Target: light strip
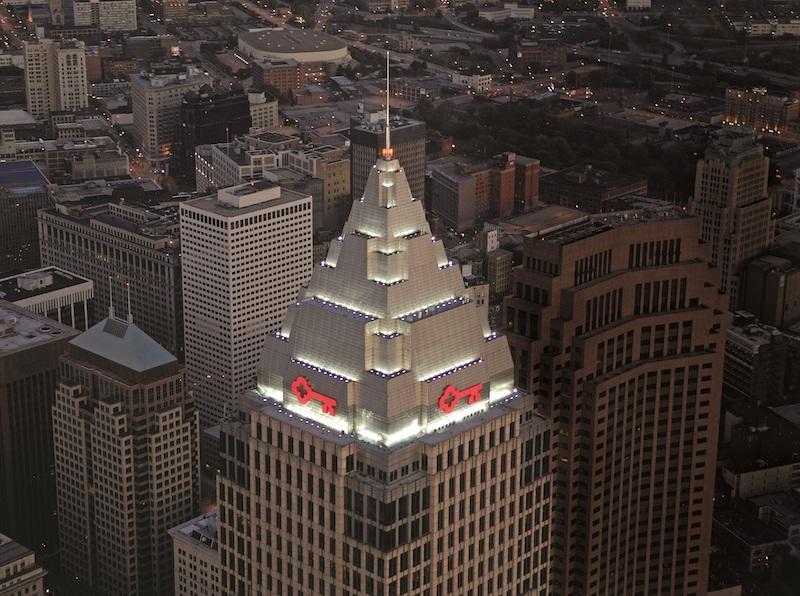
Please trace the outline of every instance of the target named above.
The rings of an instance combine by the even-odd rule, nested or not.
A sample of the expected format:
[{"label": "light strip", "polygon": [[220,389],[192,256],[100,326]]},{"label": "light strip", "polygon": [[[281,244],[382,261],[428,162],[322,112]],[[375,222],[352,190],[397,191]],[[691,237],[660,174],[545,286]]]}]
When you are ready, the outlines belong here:
[{"label": "light strip", "polygon": [[482,358],[475,359],[458,364],[453,367],[443,370],[432,375],[421,379],[422,381],[431,382],[469,367],[483,362]]},{"label": "light strip", "polygon": [[451,414],[440,417],[434,421],[428,423],[426,431],[429,433],[435,432],[448,425],[457,423],[469,416],[485,411],[489,409],[489,404],[485,399],[469,406],[460,408]]},{"label": "light strip", "polygon": [[332,416],[316,411],[298,403],[287,403],[283,406],[288,410],[304,418],[310,419],[326,427],[339,432],[345,433],[349,432],[349,424],[346,418],[342,416]]},{"label": "light strip", "polygon": [[355,380],[334,372],[327,369],[303,360],[293,357],[292,362],[314,371],[341,381],[350,382]]}]

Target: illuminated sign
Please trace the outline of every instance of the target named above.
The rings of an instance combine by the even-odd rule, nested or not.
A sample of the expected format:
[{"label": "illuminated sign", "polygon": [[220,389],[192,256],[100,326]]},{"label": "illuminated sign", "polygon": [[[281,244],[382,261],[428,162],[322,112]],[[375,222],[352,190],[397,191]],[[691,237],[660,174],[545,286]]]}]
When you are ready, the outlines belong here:
[{"label": "illuminated sign", "polygon": [[459,402],[466,398],[468,404],[474,404],[480,400],[480,392],[483,388],[483,384],[477,384],[460,391],[454,385],[449,385],[445,388],[438,401],[439,408],[446,413],[450,413],[454,411]]},{"label": "illuminated sign", "polygon": [[297,398],[300,403],[304,405],[312,400],[320,402],[322,406],[322,412],[332,416],[336,415],[337,402],[334,398],[324,395],[313,390],[307,378],[301,375],[294,380],[291,385],[291,391]]}]

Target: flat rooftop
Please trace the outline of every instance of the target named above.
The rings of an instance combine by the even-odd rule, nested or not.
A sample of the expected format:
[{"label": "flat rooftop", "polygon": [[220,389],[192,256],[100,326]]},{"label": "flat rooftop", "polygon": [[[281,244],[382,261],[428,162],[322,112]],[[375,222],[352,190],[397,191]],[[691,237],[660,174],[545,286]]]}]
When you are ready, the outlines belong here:
[{"label": "flat rooftop", "polygon": [[46,185],[50,183],[47,179],[35,163],[35,162],[27,160],[18,161],[0,162],[0,186],[7,187],[11,187],[33,185]]},{"label": "flat rooftop", "polygon": [[503,231],[513,234],[535,234],[558,225],[563,225],[582,217],[587,217],[587,213],[576,209],[555,205],[541,205],[526,213],[495,222]]},{"label": "flat rooftop", "polygon": [[616,174],[603,170],[582,165],[577,165],[540,178],[542,184],[558,184],[566,186],[585,188],[600,192],[637,184],[647,185],[647,180],[643,178],[637,178],[623,174]]},{"label": "flat rooftop", "polygon": [[33,553],[30,549],[18,543],[9,537],[3,534],[0,534],[0,565],[5,565],[23,558]]},{"label": "flat rooftop", "polygon": [[[280,197],[239,208],[221,202],[216,193],[209,196],[191,200],[185,202],[186,205],[224,217],[236,217],[285,205],[307,196],[306,194],[280,187]],[[254,193],[267,188],[274,188],[275,184],[267,180],[261,180],[239,186],[233,195],[238,197]],[[248,186],[250,190],[243,187]]]},{"label": "flat rooftop", "polygon": [[[0,299],[15,303],[24,300],[73,287],[78,287],[88,284],[93,284],[90,280],[55,267],[47,267],[38,270],[0,279]],[[25,284],[27,280],[31,284]]]},{"label": "flat rooftop", "polygon": [[320,32],[308,30],[286,29],[276,28],[278,29],[265,29],[240,33],[238,38],[255,49],[281,54],[328,51],[343,49],[347,47],[343,41],[330,35]]},{"label": "flat rooftop", "polygon": [[800,403],[773,407],[770,408],[774,413],[783,418],[797,427],[800,428]]},{"label": "flat rooftop", "polygon": [[36,122],[35,120],[27,111],[19,109],[5,109],[0,111],[0,126],[5,127],[17,127],[34,126]]},{"label": "flat rooftop", "polygon": [[5,355],[34,346],[77,336],[79,332],[74,329],[10,303],[4,300],[0,300],[0,357]]},{"label": "flat rooftop", "polygon": [[202,547],[210,553],[218,554],[217,543],[217,512],[213,511],[201,515],[180,525],[169,530],[170,535],[176,538],[185,540]]},{"label": "flat rooftop", "polygon": [[668,208],[656,209],[645,209],[599,214],[591,216],[548,230],[543,230],[539,235],[542,241],[560,245],[565,245],[620,227],[642,223],[681,219],[690,217],[685,211],[675,205]]}]

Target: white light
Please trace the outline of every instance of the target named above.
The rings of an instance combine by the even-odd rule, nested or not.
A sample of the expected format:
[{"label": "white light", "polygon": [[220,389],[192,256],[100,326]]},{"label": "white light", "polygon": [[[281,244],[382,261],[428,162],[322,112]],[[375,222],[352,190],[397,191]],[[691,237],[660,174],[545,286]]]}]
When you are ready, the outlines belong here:
[{"label": "white light", "polygon": [[357,432],[360,439],[373,443],[382,443],[383,439],[382,435],[365,427],[361,427]]},{"label": "white light", "polygon": [[332,416],[313,410],[306,405],[302,405],[298,403],[289,403],[285,405],[286,409],[293,412],[302,417],[313,420],[326,427],[338,432],[347,433],[349,429],[348,421],[344,417]]},{"label": "white light", "polygon": [[260,394],[278,402],[282,403],[284,400],[283,392],[277,389],[262,384],[258,384],[257,389]]},{"label": "white light", "polygon": [[459,422],[467,417],[480,412],[488,410],[490,404],[485,399],[474,404],[459,408],[451,414],[442,417],[428,424],[427,428],[427,432],[432,433],[450,424]]},{"label": "white light", "polygon": [[391,446],[409,439],[417,435],[422,431],[422,427],[416,419],[415,421],[403,428],[395,432],[388,435],[385,442],[387,446]]}]

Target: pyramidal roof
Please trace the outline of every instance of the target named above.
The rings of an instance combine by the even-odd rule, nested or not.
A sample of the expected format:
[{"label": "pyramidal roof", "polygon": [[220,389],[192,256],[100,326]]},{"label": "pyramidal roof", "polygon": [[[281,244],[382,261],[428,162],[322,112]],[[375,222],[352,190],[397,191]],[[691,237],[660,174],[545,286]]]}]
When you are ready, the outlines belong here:
[{"label": "pyramidal roof", "polygon": [[307,288],[288,311],[280,332],[267,340],[259,368],[258,391],[264,400],[273,400],[303,418],[387,448],[432,433],[517,395],[513,385],[513,366],[506,339],[490,332],[484,309],[479,308],[464,284],[459,268],[447,259],[442,241],[432,236],[422,204],[412,196],[405,173],[387,148],[369,175],[363,196],[355,201],[341,237],[332,242],[326,260],[317,265]]},{"label": "pyramidal roof", "polygon": [[96,324],[69,342],[70,344],[132,370],[136,372],[144,372],[177,361],[175,357],[152,338],[131,322],[116,318],[112,315]]}]

